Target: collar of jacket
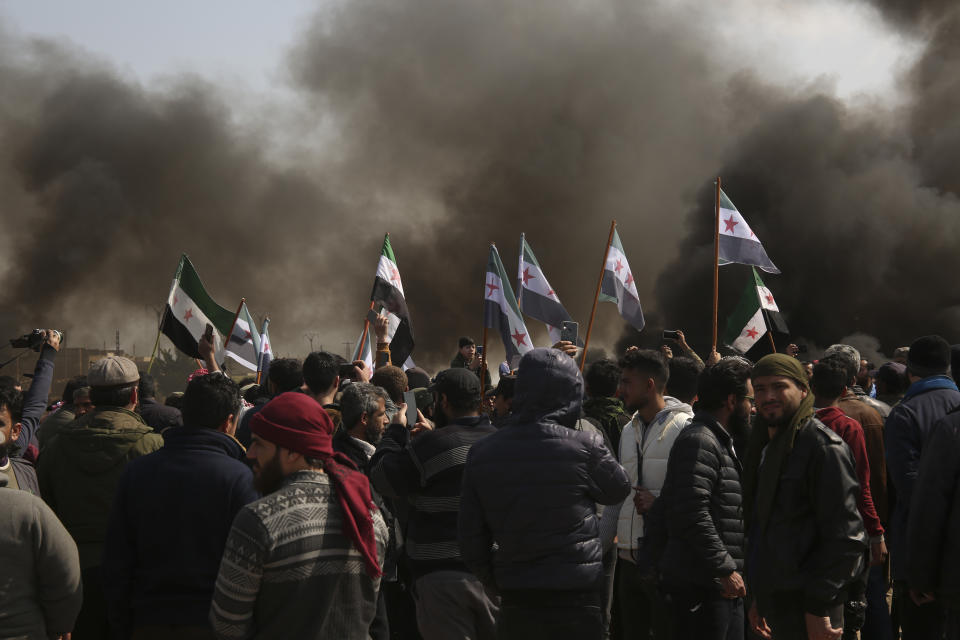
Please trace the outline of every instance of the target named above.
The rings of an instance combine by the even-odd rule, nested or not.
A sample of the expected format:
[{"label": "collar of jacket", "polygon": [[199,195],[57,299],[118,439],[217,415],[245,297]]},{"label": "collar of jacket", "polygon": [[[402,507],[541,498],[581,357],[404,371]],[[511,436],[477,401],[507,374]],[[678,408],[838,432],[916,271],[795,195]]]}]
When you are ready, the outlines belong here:
[{"label": "collar of jacket", "polygon": [[245,451],[243,447],[236,439],[222,432],[208,428],[183,426],[168,428],[161,434],[164,440],[164,448],[169,450],[204,449],[223,453],[234,459],[241,460],[245,457]]},{"label": "collar of jacket", "polygon": [[951,378],[946,375],[937,375],[928,377],[911,384],[902,400],[903,401],[926,392],[939,389],[950,389],[958,391],[957,385]]},{"label": "collar of jacket", "polygon": [[720,422],[711,413],[704,411],[697,411],[693,418],[693,422],[702,424],[710,429],[724,443],[732,442],[732,436]]}]

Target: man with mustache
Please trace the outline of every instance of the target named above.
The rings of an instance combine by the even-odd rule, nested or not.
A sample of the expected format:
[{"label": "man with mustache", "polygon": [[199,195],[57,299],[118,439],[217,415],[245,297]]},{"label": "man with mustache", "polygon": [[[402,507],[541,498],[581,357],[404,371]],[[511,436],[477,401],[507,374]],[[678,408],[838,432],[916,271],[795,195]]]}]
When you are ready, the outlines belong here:
[{"label": "man with mustache", "polygon": [[299,638],[365,640],[375,611],[387,532],[383,519],[373,504],[368,481],[345,456],[332,449],[333,422],[315,399],[299,392],[285,392],[271,400],[251,419],[252,443],[247,456],[252,459],[256,485],[265,497],[242,508],[236,517],[228,537],[215,588],[210,619],[218,638]]},{"label": "man with mustache", "polygon": [[814,416],[814,396],[810,392],[807,375],[799,361],[785,354],[769,354],[754,366],[751,377],[758,414],[750,435],[744,475],[744,509],[748,544],[746,560],[747,584],[754,600],[749,612],[750,628],[763,638],[823,640],[842,637],[843,609],[849,585],[864,565],[867,538],[857,506],[859,491],[853,456],[843,440]]}]

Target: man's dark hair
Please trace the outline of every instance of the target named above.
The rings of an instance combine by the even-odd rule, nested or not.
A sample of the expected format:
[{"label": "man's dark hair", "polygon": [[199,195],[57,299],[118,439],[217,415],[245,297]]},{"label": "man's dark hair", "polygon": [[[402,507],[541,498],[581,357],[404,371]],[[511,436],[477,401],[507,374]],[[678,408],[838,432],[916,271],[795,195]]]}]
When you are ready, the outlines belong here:
[{"label": "man's dark hair", "polygon": [[303,378],[312,393],[319,394],[330,390],[338,376],[340,364],[335,355],[324,351],[317,351],[309,354],[303,364]]},{"label": "man's dark hair", "polygon": [[849,380],[849,365],[843,358],[833,355],[821,359],[814,364],[811,385],[812,390],[818,401],[827,400],[833,400],[842,396]]},{"label": "man's dark hair", "polygon": [[217,429],[229,416],[238,414],[240,404],[240,397],[239,386],[228,377],[219,373],[212,373],[196,377],[188,383],[183,399],[182,410],[183,422],[185,426],[196,428],[204,428]]},{"label": "man's dark hair", "polygon": [[130,401],[132,391],[139,386],[137,382],[120,387],[90,387],[90,400],[93,405],[98,408],[105,407],[126,407]]},{"label": "man's dark hair", "polygon": [[666,393],[682,402],[691,404],[697,395],[698,389],[698,379],[703,369],[702,364],[692,358],[684,356],[675,356],[669,360],[669,378],[666,388]]},{"label": "man's dark hair", "polygon": [[138,395],[140,400],[147,399],[155,399],[157,395],[157,383],[153,376],[144,372],[140,372],[140,379],[138,385]]},{"label": "man's dark hair", "polygon": [[6,408],[10,412],[12,423],[16,423],[20,421],[22,417],[23,401],[23,394],[15,389],[12,385],[0,385],[0,409]]},{"label": "man's dark hair", "polygon": [[86,375],[78,375],[68,380],[64,388],[61,399],[64,404],[73,404],[74,392],[78,389],[88,386]]},{"label": "man's dark hair", "polygon": [[620,369],[634,371],[650,377],[654,380],[658,391],[663,393],[669,378],[669,369],[667,360],[661,351],[648,350],[631,350],[626,352],[619,362]]},{"label": "man's dark hair", "polygon": [[18,385],[17,379],[12,376],[6,375],[2,375],[0,378],[0,387],[14,387]]},{"label": "man's dark hair", "polygon": [[510,375],[504,375],[499,378],[497,387],[495,389],[495,395],[501,397],[505,400],[509,400],[513,398],[515,394],[515,390],[516,376]]},{"label": "man's dark hair", "polygon": [[276,393],[278,394],[299,389],[303,384],[304,380],[302,363],[299,359],[291,358],[280,358],[270,362],[268,375],[269,381],[276,386]]},{"label": "man's dark hair", "polygon": [[387,393],[390,399],[395,403],[401,403],[403,400],[403,394],[408,386],[408,381],[405,373],[401,368],[391,365],[377,367],[372,376],[370,382],[375,385],[382,387]]},{"label": "man's dark hair", "polygon": [[463,347],[471,345],[475,345],[475,341],[472,338],[465,336],[459,338],[459,348],[463,348]]},{"label": "man's dark hair", "polygon": [[592,397],[613,397],[616,393],[620,376],[620,368],[614,360],[606,358],[595,361],[588,366],[584,373],[584,378],[587,394]]},{"label": "man's dark hair", "polygon": [[708,411],[720,408],[732,393],[738,400],[747,396],[747,384],[751,376],[752,366],[745,358],[734,356],[722,358],[716,365],[705,368],[699,375],[697,391],[698,403],[698,408]]}]

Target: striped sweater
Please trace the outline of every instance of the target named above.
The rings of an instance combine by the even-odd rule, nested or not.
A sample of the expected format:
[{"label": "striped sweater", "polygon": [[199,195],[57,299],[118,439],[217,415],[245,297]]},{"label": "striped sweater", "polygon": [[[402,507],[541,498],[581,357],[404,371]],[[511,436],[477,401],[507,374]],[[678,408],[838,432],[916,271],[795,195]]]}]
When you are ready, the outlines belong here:
[{"label": "striped sweater", "polygon": [[473,444],[497,431],[486,417],[460,417],[444,427],[423,434],[411,441],[406,427],[394,424],[387,429],[370,463],[370,479],[375,489],[383,495],[392,498],[406,499],[410,509],[405,541],[405,547],[411,570],[415,577],[441,570],[469,571],[461,558],[457,537],[462,478],[468,452]]},{"label": "striped sweater", "polygon": [[[298,471],[289,476],[280,490],[246,506],[237,514],[227,540],[216,583],[210,618],[217,638],[275,638],[365,640],[375,613],[379,581],[368,576],[360,553],[343,531],[343,514],[328,476],[319,471]],[[387,530],[380,513],[372,509],[379,560],[382,564]]]}]

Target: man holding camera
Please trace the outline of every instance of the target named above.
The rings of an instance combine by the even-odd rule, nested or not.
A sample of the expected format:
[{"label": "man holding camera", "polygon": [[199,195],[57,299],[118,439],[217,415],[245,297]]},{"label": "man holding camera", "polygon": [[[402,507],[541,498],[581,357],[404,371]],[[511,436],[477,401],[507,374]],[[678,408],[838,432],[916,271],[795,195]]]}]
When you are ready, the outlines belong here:
[{"label": "man holding camera", "polygon": [[92,364],[88,373],[91,400],[97,409],[78,418],[62,431],[45,449],[39,471],[39,482],[42,497],[62,521],[78,545],[84,588],[84,603],[74,631],[74,639],[109,637],[106,606],[100,572],[109,515],[121,474],[130,460],[160,449],[164,441],[134,411],[138,401],[139,371],[131,360],[118,356],[109,356]]},{"label": "man holding camera", "polygon": [[450,364],[450,368],[465,368],[476,374],[479,378],[481,374],[481,369],[484,380],[484,388],[489,390],[492,386],[492,379],[485,363],[485,355],[477,346],[474,340],[470,337],[464,336],[459,339],[459,350],[457,355],[453,359]]}]

